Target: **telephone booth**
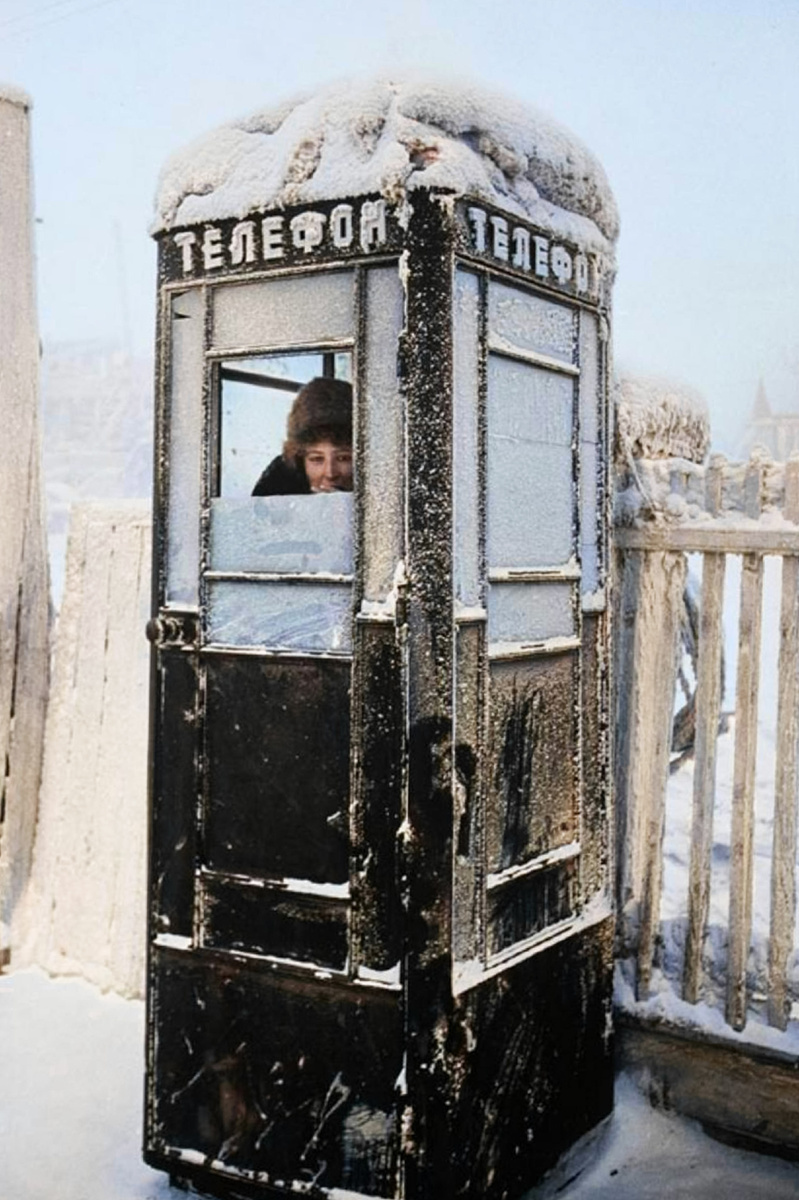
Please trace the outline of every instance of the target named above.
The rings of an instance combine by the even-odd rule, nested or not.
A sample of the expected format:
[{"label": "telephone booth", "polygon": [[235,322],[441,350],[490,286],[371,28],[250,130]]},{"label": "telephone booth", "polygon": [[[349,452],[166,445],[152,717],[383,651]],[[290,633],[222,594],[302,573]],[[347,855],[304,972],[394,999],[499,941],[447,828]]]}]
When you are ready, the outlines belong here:
[{"label": "telephone booth", "polygon": [[[612,1104],[607,575],[608,316],[611,257],[486,198],[423,182],[394,201],[379,192],[220,215],[159,231],[159,332],[155,520],[148,1018],[145,1157],[182,1186],[225,1198],[298,1194],[416,1200],[520,1197],[567,1146],[609,1113]],[[352,491],[253,496],[253,484],[284,440],[288,414],[302,385],[315,378],[344,380],[352,387]]]}]

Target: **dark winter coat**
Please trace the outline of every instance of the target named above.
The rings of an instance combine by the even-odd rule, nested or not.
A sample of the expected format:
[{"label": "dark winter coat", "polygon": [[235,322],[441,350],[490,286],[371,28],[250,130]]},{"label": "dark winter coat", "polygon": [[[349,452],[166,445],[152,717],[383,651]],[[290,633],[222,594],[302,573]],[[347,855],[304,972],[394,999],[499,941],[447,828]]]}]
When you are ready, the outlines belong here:
[{"label": "dark winter coat", "polygon": [[279,454],[269,464],[262,473],[252,491],[252,496],[310,494],[310,488],[303,469],[292,466]]}]

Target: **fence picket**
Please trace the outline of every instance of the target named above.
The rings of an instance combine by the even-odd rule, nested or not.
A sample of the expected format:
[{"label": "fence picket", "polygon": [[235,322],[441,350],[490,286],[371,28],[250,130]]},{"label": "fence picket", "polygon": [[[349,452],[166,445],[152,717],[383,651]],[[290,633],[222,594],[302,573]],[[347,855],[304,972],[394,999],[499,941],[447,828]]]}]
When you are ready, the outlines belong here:
[{"label": "fence picket", "polygon": [[[703,942],[709,907],[713,814],[715,796],[716,748],[721,704],[722,640],[723,597],[726,559],[724,554],[708,553],[703,556],[702,584],[695,706],[696,719],[692,825],[690,856],[687,929],[683,979],[683,997],[691,1004],[699,999]],[[714,516],[718,514],[721,502],[722,474],[720,462],[716,458],[707,469],[707,511]]]},{"label": "fence picket", "polygon": [[[780,629],[776,772],[772,860],[769,956],[768,1020],[770,1024],[784,1030],[787,1026],[789,1005],[786,972],[794,941],[797,835],[797,740],[799,733],[797,674],[799,667],[799,621],[797,617],[797,599],[799,595],[799,558],[783,557]],[[792,457],[786,465],[784,515],[789,520],[799,524],[799,458]]]},{"label": "fence picket", "polygon": [[[740,603],[733,795],[730,856],[729,948],[726,1008],[726,1021],[736,1030],[742,1030],[746,1022],[747,999],[746,974],[751,932],[753,865],[754,792],[757,736],[757,713],[762,605],[763,554],[748,553],[743,556]],[[753,459],[746,473],[747,516],[759,517],[763,470],[761,463]]]},{"label": "fence picket", "polygon": [[679,626],[686,567],[684,555],[656,553],[644,556],[641,573],[641,601],[636,622],[636,665],[632,719],[631,774],[629,796],[635,811],[639,843],[639,872],[637,890],[640,902],[640,919],[637,972],[637,996],[645,999],[650,989],[655,945],[658,932],[662,885],[664,816],[671,741],[673,700],[677,669]]}]

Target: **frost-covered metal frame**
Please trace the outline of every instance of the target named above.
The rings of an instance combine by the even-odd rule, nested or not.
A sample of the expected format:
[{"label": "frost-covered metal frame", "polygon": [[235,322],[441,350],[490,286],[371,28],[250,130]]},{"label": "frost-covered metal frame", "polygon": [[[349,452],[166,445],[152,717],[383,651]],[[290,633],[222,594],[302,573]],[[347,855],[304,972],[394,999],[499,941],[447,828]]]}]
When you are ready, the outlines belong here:
[{"label": "frost-covered metal frame", "polygon": [[[542,234],[495,210],[420,189],[409,206],[396,212],[375,197],[251,217],[163,236],[159,271],[162,289],[157,428],[153,715],[161,730],[153,760],[147,1155],[152,1163],[221,1196],[280,1195],[296,1185],[327,1196],[331,1187],[386,1197],[473,1196],[493,1200],[523,1193],[566,1145],[609,1111],[611,1072],[608,1041],[612,923],[608,906],[607,619],[600,593],[575,605],[573,645],[507,647],[492,655],[487,636],[486,516],[488,355],[487,290],[495,279],[527,290],[603,320],[607,298],[601,267],[574,247],[547,248],[552,278],[540,280]],[[278,693],[280,662],[321,670],[330,699],[351,662],[349,880],[325,883],[328,929],[320,939],[317,926],[290,958],[257,937],[291,938],[268,902],[233,870],[203,876],[210,805],[209,757],[213,752],[209,687],[232,706],[242,688],[230,672],[209,677],[209,662],[259,660],[258,651],[202,646],[203,582],[196,607],[167,602],[165,569],[170,531],[163,518],[169,493],[170,296],[196,287],[204,309],[204,501],[198,548],[198,581],[207,558],[215,389],[209,294],[212,289],[346,269],[356,271],[355,449],[366,470],[357,511],[352,655],[286,654],[262,672],[263,705]],[[526,667],[547,677],[550,663],[563,663],[575,690],[566,739],[580,800],[579,848],[555,846],[550,866],[578,863],[575,914],[498,943],[490,938],[492,898],[524,875],[490,881],[486,808],[496,674]],[[311,1158],[285,1134],[286,1163],[279,1169],[245,1140],[232,1156],[198,1137],[186,1100],[195,1060],[186,1045],[238,1062],[247,1079],[267,1079],[276,1029],[291,1044],[309,1045],[324,1068],[307,1086]],[[369,478],[367,423],[368,271],[393,264],[403,284],[404,310],[397,346],[403,471],[391,477],[403,517],[393,581],[366,580],[364,495],[380,482]],[[479,604],[457,612],[453,603],[454,288],[456,268],[478,279],[477,456]],[[338,1076],[380,1134],[359,1151]],[[494,240],[476,241],[470,208],[480,208]],[[263,260],[263,240],[280,228],[282,258]],[[245,1033],[228,1047],[220,1033],[227,1011]],[[256,1125],[268,1105],[261,1082],[258,1103],[238,1096]],[[216,1078],[238,1079],[231,1065],[199,1073],[212,1092]],[[304,911],[319,900],[295,890],[287,899]],[[572,454],[572,504],[579,503],[578,453]],[[604,366],[597,370],[597,403],[606,405]],[[249,922],[258,935],[243,949],[238,931]],[[344,246],[324,241],[334,219]],[[212,928],[208,918],[215,905],[225,919]],[[238,907],[242,894],[260,899],[254,907]],[[221,1122],[219,1101],[208,1099],[213,1119]],[[337,1120],[325,1115],[335,1092]],[[562,577],[576,591],[575,568]],[[601,445],[597,470],[607,470]]]}]

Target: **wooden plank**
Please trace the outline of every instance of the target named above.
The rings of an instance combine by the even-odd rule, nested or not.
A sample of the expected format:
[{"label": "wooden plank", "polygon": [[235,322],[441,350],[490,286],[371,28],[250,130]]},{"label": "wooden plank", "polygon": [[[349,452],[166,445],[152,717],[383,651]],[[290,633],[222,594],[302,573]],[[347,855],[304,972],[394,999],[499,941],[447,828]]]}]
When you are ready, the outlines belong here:
[{"label": "wooden plank", "polygon": [[635,877],[633,848],[635,844],[630,798],[632,709],[636,684],[634,668],[635,624],[643,554],[635,551],[615,554],[615,568],[619,584],[614,589],[615,607],[614,670],[617,680],[625,680],[625,686],[614,688],[613,752],[616,828],[616,895],[619,924],[620,948],[623,956],[633,944],[635,931],[628,927],[628,902],[633,898]]},{"label": "wooden plank", "polygon": [[629,1072],[651,1097],[660,1095],[664,1106],[703,1123],[707,1128],[732,1135],[742,1144],[766,1153],[799,1153],[799,1075],[795,1056],[766,1048],[724,1040],[699,1030],[674,1029],[660,1024],[644,1023],[621,1013],[616,1022],[617,1064]]},{"label": "wooden plank", "polygon": [[677,669],[679,627],[686,568],[684,556],[658,553],[645,556],[641,571],[641,584],[636,628],[633,676],[637,683],[632,709],[632,739],[629,801],[636,828],[638,866],[634,883],[640,911],[637,972],[637,997],[646,998],[650,988],[655,944],[659,925],[663,863],[662,850],[666,791],[668,782],[674,693]]},{"label": "wooden plank", "polygon": [[664,525],[639,528],[617,528],[614,532],[614,540],[617,547],[623,549],[693,552],[710,552],[743,554],[750,553],[792,555],[799,555],[799,530],[758,527],[754,525],[750,528],[715,526],[694,526],[687,524],[671,526]]},{"label": "wooden plank", "polygon": [[[709,907],[713,817],[715,794],[716,748],[721,702],[722,625],[725,566],[726,560],[724,554],[710,553],[704,556],[703,565],[695,708],[696,715],[695,758],[686,945],[683,976],[683,996],[691,1004],[699,999],[703,942]],[[722,475],[717,463],[707,469],[708,510],[716,514],[720,506]]]},{"label": "wooden plank", "polygon": [[[799,595],[799,559],[785,557],[783,561],[780,628],[776,771],[773,834],[768,984],[768,1019],[770,1024],[784,1030],[787,1026],[789,1003],[787,983],[787,965],[793,948],[795,921],[797,831],[797,741],[799,737],[799,718],[797,676],[799,669],[799,621],[797,617],[797,602]],[[799,458],[791,458],[786,467],[785,517],[793,522],[799,520]]]},{"label": "wooden plank", "polygon": [[[753,846],[754,794],[757,736],[757,718],[762,605],[763,559],[761,554],[748,553],[743,556],[741,588],[735,718],[736,723],[730,861],[729,937],[726,1020],[735,1029],[743,1029],[746,1021],[747,997],[746,972],[750,941],[753,880]],[[756,518],[761,490],[762,468],[759,462],[753,462],[746,472],[745,489],[749,498],[750,515]]]}]

